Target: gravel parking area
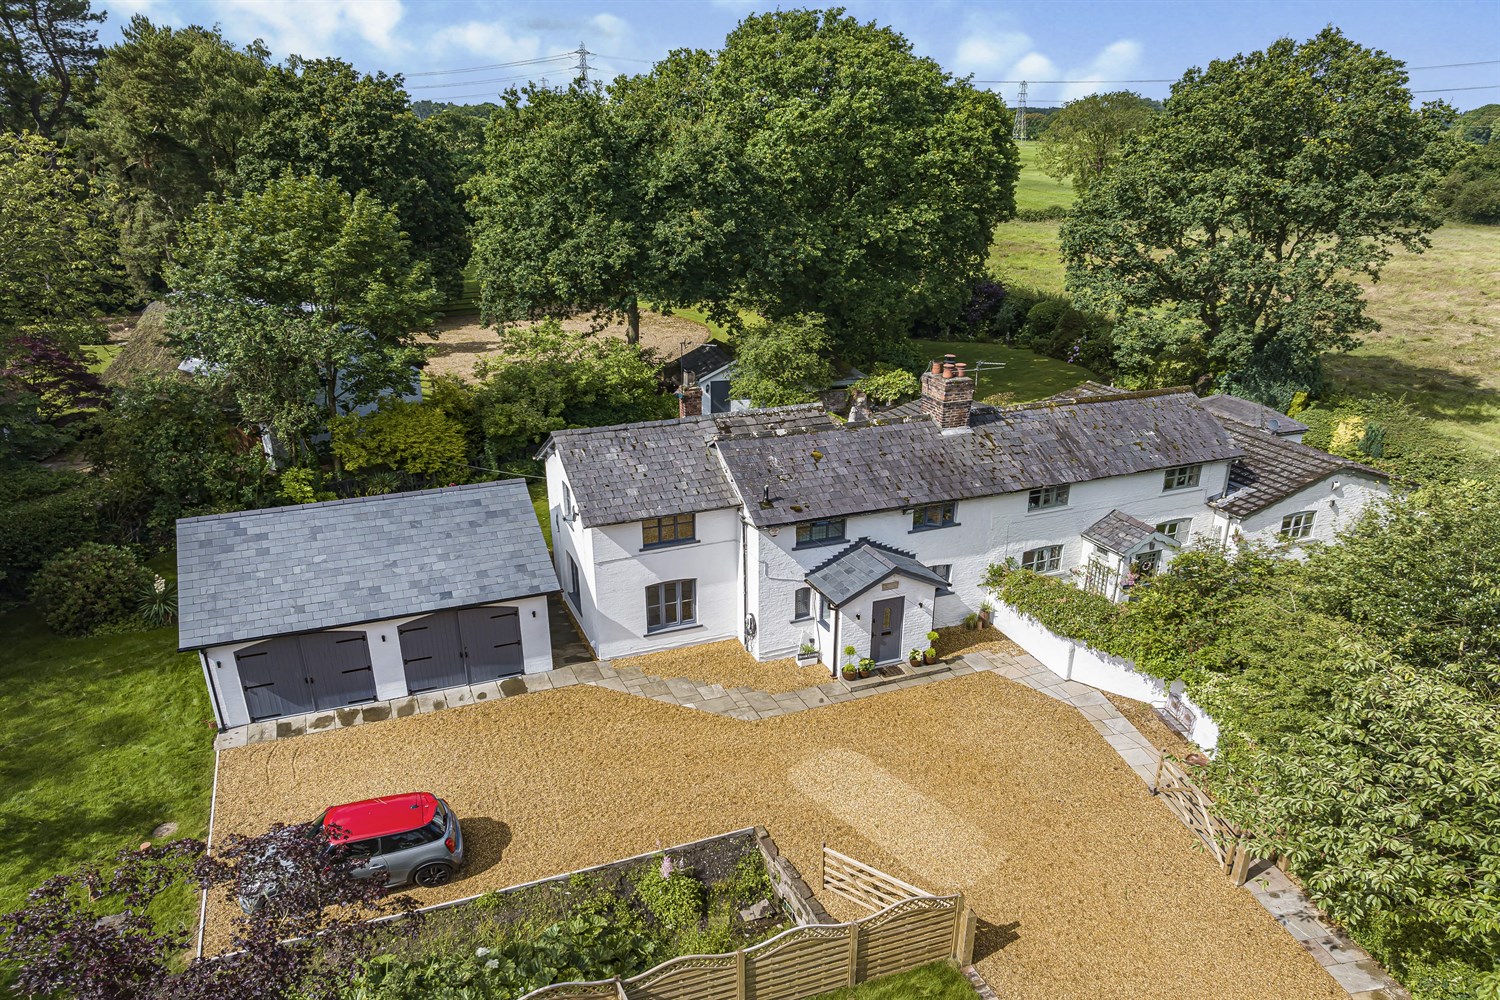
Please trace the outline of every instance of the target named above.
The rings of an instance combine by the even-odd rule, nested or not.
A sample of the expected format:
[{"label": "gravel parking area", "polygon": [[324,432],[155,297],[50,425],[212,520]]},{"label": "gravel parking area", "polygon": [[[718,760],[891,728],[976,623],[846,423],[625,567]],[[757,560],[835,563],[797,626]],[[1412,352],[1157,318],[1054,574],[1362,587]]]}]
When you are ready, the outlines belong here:
[{"label": "gravel parking area", "polygon": [[[226,751],[221,760],[216,834],[263,829],[271,821],[306,819],[326,804],[425,787],[445,796],[463,819],[470,858],[464,877],[450,886],[414,894],[425,903],[455,898],[760,823],[817,887],[822,842],[934,891],[963,891],[981,916],[976,962],[1001,998],[1317,1000],[1339,996],[1331,981],[1255,901],[1228,881],[1075,709],[988,672],[750,724],[594,687],[575,687]],[[841,919],[858,915],[829,898],[828,908]]]},{"label": "gravel parking area", "polygon": [[772,694],[785,693],[829,683],[832,678],[826,668],[816,664],[800,668],[794,658],[763,662],[757,662],[737,640],[726,640],[609,661],[618,670],[630,669],[661,678],[682,677],[701,683],[718,685],[725,688],[746,687]]}]

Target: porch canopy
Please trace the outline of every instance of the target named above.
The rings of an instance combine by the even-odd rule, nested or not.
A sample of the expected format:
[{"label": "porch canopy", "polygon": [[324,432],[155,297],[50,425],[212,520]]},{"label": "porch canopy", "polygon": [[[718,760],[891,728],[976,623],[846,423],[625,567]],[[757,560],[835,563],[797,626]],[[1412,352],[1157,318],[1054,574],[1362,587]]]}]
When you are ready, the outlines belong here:
[{"label": "porch canopy", "polygon": [[1163,549],[1177,549],[1180,543],[1148,524],[1116,509],[1083,531],[1081,537],[1102,551],[1113,553],[1128,559],[1142,552]]},{"label": "porch canopy", "polygon": [[916,559],[914,555],[872,541],[867,538],[861,538],[809,573],[805,581],[837,607],[844,604],[883,582],[893,575],[900,574],[941,589],[948,587],[948,581]]}]

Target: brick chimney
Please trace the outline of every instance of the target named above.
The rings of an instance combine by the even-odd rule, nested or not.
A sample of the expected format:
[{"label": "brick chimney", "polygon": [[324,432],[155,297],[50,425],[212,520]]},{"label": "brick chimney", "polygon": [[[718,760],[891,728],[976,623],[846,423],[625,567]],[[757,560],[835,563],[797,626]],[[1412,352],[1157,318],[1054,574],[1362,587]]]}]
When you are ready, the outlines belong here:
[{"label": "brick chimney", "polygon": [[702,412],[702,390],[697,381],[697,377],[694,372],[688,371],[684,373],[682,386],[678,394],[679,400],[679,414],[681,418],[701,416]]},{"label": "brick chimney", "polygon": [[944,430],[960,429],[968,427],[975,386],[974,381],[966,375],[966,364],[955,362],[955,356],[950,354],[941,362],[933,361],[930,370],[922,375],[921,413],[932,419]]},{"label": "brick chimney", "polygon": [[853,399],[847,417],[847,424],[854,425],[868,423],[872,417],[866,394],[857,390],[853,392]]}]

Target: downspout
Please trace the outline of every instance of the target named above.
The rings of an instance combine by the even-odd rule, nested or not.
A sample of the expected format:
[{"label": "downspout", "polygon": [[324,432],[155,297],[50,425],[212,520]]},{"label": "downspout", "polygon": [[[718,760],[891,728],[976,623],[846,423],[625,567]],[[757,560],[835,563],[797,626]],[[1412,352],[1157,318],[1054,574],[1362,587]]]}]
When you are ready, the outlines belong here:
[{"label": "downspout", "polygon": [[746,651],[750,652],[749,639],[745,625],[748,621],[750,612],[748,600],[748,563],[747,520],[742,509],[742,514],[740,522],[740,540],[741,544],[740,559],[740,566],[742,609],[742,634]]},{"label": "downspout", "polygon": [[223,733],[226,729],[219,696],[209,666],[208,658],[205,651],[200,649],[199,651],[200,662],[209,692],[219,732]]},{"label": "downspout", "polygon": [[839,635],[842,612],[837,606],[833,606],[830,601],[830,609],[833,615],[831,660],[832,658],[831,670],[832,674],[836,679],[840,674],[840,668],[839,659],[840,655]]}]

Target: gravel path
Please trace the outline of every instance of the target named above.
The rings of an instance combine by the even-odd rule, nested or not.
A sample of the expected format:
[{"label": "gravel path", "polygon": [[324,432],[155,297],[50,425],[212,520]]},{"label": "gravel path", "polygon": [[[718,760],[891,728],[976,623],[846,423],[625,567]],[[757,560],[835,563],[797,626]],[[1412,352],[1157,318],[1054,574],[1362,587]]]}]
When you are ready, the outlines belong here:
[{"label": "gravel path", "polygon": [[741,643],[735,640],[725,640],[608,661],[616,670],[632,670],[662,678],[682,677],[704,684],[716,684],[725,688],[749,688],[772,694],[791,692],[829,683],[831,678],[828,669],[817,664],[799,668],[794,658],[762,662],[755,661]]},{"label": "gravel path", "polygon": [[[304,819],[329,803],[426,787],[446,796],[464,820],[471,859],[465,877],[448,888],[415,893],[423,903],[466,895],[759,823],[816,886],[818,847],[827,844],[934,891],[964,891],[982,917],[977,953],[979,967],[1001,998],[1317,1000],[1337,996],[1329,979],[1247,894],[1235,889],[1075,709],[1020,685],[983,673],[750,724],[594,687],[576,687],[226,751],[221,761],[218,832],[260,830],[271,821]],[[855,915],[830,898],[828,906],[841,919]]]}]

